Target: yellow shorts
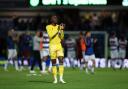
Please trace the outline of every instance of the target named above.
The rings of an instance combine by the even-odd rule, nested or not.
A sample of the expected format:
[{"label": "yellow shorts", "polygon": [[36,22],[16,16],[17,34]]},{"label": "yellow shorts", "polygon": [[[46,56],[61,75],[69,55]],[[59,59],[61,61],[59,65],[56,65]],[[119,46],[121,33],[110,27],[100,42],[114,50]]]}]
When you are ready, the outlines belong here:
[{"label": "yellow shorts", "polygon": [[60,56],[62,56],[63,58],[64,54],[63,49],[61,44],[53,44],[49,46],[50,54],[51,59],[55,59],[59,57]]}]

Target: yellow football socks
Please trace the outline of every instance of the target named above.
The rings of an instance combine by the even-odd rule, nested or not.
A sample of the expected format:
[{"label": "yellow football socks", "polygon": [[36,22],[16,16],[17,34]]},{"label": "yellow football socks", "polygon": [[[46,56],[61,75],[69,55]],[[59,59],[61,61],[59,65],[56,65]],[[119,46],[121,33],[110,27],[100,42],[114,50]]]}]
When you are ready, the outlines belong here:
[{"label": "yellow football socks", "polygon": [[52,71],[54,79],[57,80],[57,67],[56,66],[52,66]]},{"label": "yellow football socks", "polygon": [[59,72],[60,78],[63,78],[64,68],[63,64],[62,66],[61,64],[59,67]]}]

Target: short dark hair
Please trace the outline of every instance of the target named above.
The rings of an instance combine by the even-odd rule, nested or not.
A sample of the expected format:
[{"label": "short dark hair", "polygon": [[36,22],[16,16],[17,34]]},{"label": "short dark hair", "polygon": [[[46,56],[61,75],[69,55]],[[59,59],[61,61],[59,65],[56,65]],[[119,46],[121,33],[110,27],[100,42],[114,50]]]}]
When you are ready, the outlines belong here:
[{"label": "short dark hair", "polygon": [[48,22],[50,25],[51,21],[51,18],[54,16],[58,16],[55,14],[51,14],[53,15],[49,15],[48,18]]},{"label": "short dark hair", "polygon": [[90,34],[90,31],[86,31],[85,34],[86,36],[89,32]]},{"label": "short dark hair", "polygon": [[110,35],[113,36],[117,35],[116,34],[113,30]]},{"label": "short dark hair", "polygon": [[83,34],[82,30],[79,34],[82,35],[83,35]]}]

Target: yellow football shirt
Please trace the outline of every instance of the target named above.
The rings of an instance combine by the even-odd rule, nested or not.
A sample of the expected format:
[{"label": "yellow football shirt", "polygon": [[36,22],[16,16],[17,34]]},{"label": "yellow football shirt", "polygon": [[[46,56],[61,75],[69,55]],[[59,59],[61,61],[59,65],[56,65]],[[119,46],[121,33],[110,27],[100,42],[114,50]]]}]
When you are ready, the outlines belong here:
[{"label": "yellow football shirt", "polygon": [[64,34],[63,30],[60,30],[59,33],[61,34],[57,34],[52,40],[52,37],[57,33],[59,29],[58,30],[59,25],[56,25],[56,26],[49,24],[51,25],[47,25],[46,28],[50,41],[50,45],[53,44],[60,44],[62,39],[64,38]]}]

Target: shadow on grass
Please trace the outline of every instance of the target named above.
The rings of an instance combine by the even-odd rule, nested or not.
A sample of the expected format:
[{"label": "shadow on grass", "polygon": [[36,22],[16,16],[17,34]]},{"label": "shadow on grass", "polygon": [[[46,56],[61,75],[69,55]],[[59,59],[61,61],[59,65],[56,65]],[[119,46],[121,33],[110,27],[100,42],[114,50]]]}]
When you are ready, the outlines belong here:
[{"label": "shadow on grass", "polygon": [[53,83],[49,81],[40,81],[32,80],[27,82],[36,83]]}]

